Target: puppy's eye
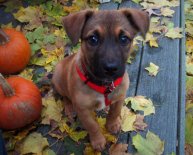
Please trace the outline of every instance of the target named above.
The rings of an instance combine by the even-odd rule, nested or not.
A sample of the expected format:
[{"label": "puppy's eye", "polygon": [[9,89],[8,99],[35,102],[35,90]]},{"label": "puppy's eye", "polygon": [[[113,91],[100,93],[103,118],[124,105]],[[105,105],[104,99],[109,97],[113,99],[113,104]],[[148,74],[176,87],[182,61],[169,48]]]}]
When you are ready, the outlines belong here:
[{"label": "puppy's eye", "polygon": [[99,36],[95,34],[91,36],[88,38],[88,43],[92,46],[97,46],[99,43]]},{"label": "puppy's eye", "polygon": [[131,40],[130,39],[130,38],[125,35],[120,35],[119,37],[119,41],[121,45],[125,46],[129,44]]}]

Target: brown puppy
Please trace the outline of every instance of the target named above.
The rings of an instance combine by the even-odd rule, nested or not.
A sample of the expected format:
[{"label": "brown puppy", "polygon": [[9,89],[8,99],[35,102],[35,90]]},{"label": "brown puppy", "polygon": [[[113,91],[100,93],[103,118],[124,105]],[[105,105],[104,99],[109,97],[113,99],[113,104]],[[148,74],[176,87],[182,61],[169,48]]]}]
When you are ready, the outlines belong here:
[{"label": "brown puppy", "polygon": [[144,36],[145,36],[149,26],[149,18],[146,12],[133,9],[122,9],[124,10],[112,11],[99,11],[87,10],[76,13],[63,18],[63,24],[66,31],[73,44],[77,44],[80,38],[81,40],[81,49],[78,53],[68,56],[57,65],[53,76],[53,83],[57,91],[64,97],[65,109],[67,114],[75,110],[85,129],[88,131],[91,143],[94,149],[100,151],[104,149],[106,141],[99,128],[99,126],[92,116],[92,111],[104,108],[107,104],[110,108],[107,118],[106,127],[111,133],[117,133],[120,129],[120,114],[129,84],[129,80],[125,64],[128,57],[134,36],[139,32]]}]

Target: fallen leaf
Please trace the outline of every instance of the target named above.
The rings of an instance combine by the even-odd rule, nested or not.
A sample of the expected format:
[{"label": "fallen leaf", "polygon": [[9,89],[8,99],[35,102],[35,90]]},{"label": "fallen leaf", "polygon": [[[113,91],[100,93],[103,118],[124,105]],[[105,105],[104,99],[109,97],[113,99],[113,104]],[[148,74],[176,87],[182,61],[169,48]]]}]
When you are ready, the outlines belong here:
[{"label": "fallen leaf", "polygon": [[87,135],[88,133],[85,131],[76,131],[72,128],[67,125],[66,120],[63,120],[59,122],[59,128],[61,132],[66,132],[70,137],[72,139],[76,142],[77,142],[81,139],[84,139]]},{"label": "fallen leaf", "polygon": [[146,139],[142,137],[142,136],[138,134],[133,137],[132,139],[134,147],[136,148],[139,155],[162,155],[164,150],[164,142],[160,140],[160,138],[156,135],[153,133],[149,131],[148,132],[146,136]]},{"label": "fallen leaf", "polygon": [[117,141],[117,140],[116,136],[113,135],[107,131],[105,126],[106,122],[106,118],[98,117],[96,119],[99,125],[102,132],[102,133],[108,142],[116,143]]},{"label": "fallen leaf", "polygon": [[150,33],[148,33],[146,34],[146,38],[145,42],[149,42],[151,48],[152,47],[159,47],[158,43],[157,42],[157,38],[152,35],[154,34]]},{"label": "fallen leaf", "polygon": [[150,62],[150,66],[145,68],[149,73],[150,76],[156,76],[158,74],[159,70],[159,66],[155,65],[154,63]]},{"label": "fallen leaf", "polygon": [[161,8],[161,14],[166,17],[172,17],[175,12],[175,11],[169,8],[170,7],[164,7],[166,8]]},{"label": "fallen leaf", "polygon": [[57,102],[52,96],[50,97],[44,98],[42,99],[42,103],[44,107],[43,107],[41,116],[42,118],[42,122],[40,123],[44,124],[48,124],[49,125],[52,119],[53,120],[57,122],[60,122],[62,118],[63,105],[62,101],[58,100]]},{"label": "fallen leaf", "polygon": [[43,151],[42,155],[56,155],[56,154],[53,150],[46,148],[48,149],[43,150]]},{"label": "fallen leaf", "polygon": [[183,29],[181,28],[175,27],[177,28],[172,28],[168,30],[168,32],[164,35],[167,37],[173,39],[181,38],[184,36],[182,35]]},{"label": "fallen leaf", "polygon": [[144,116],[151,115],[149,114],[154,114],[155,112],[155,107],[153,105],[152,101],[149,99],[147,99],[143,96],[137,96],[133,97],[129,97],[125,99],[125,101],[126,105],[130,103],[131,104],[131,108],[135,111],[142,111],[144,112]]},{"label": "fallen leaf", "polygon": [[132,155],[129,153],[127,153],[128,148],[128,144],[124,144],[120,143],[119,144],[115,144],[111,145],[110,149],[109,150],[109,155]]},{"label": "fallen leaf", "polygon": [[86,144],[86,147],[84,151],[84,155],[101,155],[101,153],[96,151],[92,148],[91,144]]},{"label": "fallen leaf", "polygon": [[133,125],[133,126],[135,129],[136,130],[146,130],[144,129],[148,126],[147,125],[144,121],[144,116],[139,114],[138,113],[135,121]]},{"label": "fallen leaf", "polygon": [[41,154],[44,149],[48,146],[49,146],[49,144],[46,138],[43,137],[40,133],[34,132],[32,133],[24,139],[25,140],[21,143],[20,148],[20,154],[22,155],[32,153],[37,154]]},{"label": "fallen leaf", "polygon": [[121,111],[121,122],[122,120],[121,125],[121,129],[125,132],[129,131],[133,131],[135,130],[134,125],[133,127],[135,120],[136,122],[136,117],[137,117],[135,113],[132,112],[125,106],[124,105]]}]

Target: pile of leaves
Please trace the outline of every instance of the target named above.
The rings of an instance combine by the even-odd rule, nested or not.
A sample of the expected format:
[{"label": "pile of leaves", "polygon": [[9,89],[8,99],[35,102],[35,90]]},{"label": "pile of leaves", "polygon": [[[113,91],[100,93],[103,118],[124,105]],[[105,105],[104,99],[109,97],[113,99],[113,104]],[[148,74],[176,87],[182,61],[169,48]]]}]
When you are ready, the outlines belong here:
[{"label": "pile of leaves", "polygon": [[[70,121],[63,112],[65,108],[60,96],[55,95],[51,86],[51,79],[55,65],[64,57],[65,45],[69,40],[61,25],[61,17],[68,15],[70,13],[78,11],[87,8],[97,8],[99,4],[97,1],[75,0],[71,1],[67,0],[42,0],[38,1],[22,0],[24,1],[18,0],[14,1],[7,1],[0,4],[5,6],[5,12],[13,12],[14,17],[20,24],[15,28],[23,32],[31,45],[32,55],[30,63],[23,72],[17,75],[33,81],[39,88],[42,94],[43,106],[42,114],[40,120],[22,129],[16,131],[4,132],[4,137],[6,140],[6,147],[9,154],[47,154],[51,155],[58,154],[58,151],[65,150],[64,154],[79,154],[82,152],[87,155],[95,154],[100,155],[101,153],[94,151],[88,141],[88,135],[81,125],[78,119],[75,118],[74,121]],[[122,110],[121,114],[122,124],[122,133],[135,131],[137,134],[132,138],[132,142],[138,153],[142,155],[153,154],[162,154],[164,150],[164,141],[162,141],[155,134],[150,131],[149,130],[145,138],[143,137],[137,132],[146,129],[148,125],[144,121],[144,116],[155,114],[155,109],[151,100],[143,96],[136,96],[125,99],[125,105]],[[145,10],[149,12],[151,19],[150,30],[147,35],[145,40],[138,36],[135,39],[134,44],[136,51],[138,46],[141,42],[149,44],[150,47],[155,48],[159,48],[159,40],[165,37],[173,39],[177,39],[182,37],[182,29],[175,26],[171,19],[175,13],[174,8],[179,6],[179,2],[176,0],[132,0],[142,6]],[[104,152],[104,154],[117,154],[128,149],[126,144],[116,144],[120,135],[111,135],[104,127],[106,120],[107,119],[103,116],[107,114],[105,110],[100,114],[94,114],[96,120],[99,124],[102,131],[108,141],[107,148]],[[160,67],[151,62],[150,61],[150,65],[145,68],[148,71],[150,76],[157,76]],[[191,67],[191,59],[193,48],[187,52],[190,57],[187,62]],[[192,45],[191,34],[186,44]],[[192,100],[189,100],[189,111],[193,107]],[[188,72],[188,80],[193,80],[191,72]],[[12,23],[8,24],[1,27],[13,27]],[[189,3],[187,3],[187,10],[191,11]],[[78,45],[71,50],[76,51],[80,45]],[[193,144],[192,140],[189,140],[188,146]],[[131,63],[133,58],[129,58],[128,62]],[[186,115],[192,120],[192,112],[191,115]],[[114,0],[120,3],[120,0]],[[191,25],[190,21],[187,25]]]},{"label": "pile of leaves", "polygon": [[185,14],[186,38],[186,128],[185,132],[186,144],[185,148],[186,150],[186,154],[190,155],[193,154],[193,1],[191,0],[186,0],[185,3]]}]

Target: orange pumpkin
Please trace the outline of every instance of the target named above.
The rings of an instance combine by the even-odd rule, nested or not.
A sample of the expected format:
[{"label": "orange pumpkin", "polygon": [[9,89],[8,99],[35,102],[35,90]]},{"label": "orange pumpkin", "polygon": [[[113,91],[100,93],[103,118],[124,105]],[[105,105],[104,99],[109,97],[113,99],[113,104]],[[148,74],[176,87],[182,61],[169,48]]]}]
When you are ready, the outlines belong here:
[{"label": "orange pumpkin", "polygon": [[0,29],[0,73],[6,74],[10,74],[18,72],[25,68],[25,67],[28,63],[31,55],[31,51],[30,46],[27,40],[23,34],[21,32],[17,31],[14,29],[6,28],[8,29]]},{"label": "orange pumpkin", "polygon": [[1,85],[0,92],[0,128],[9,130],[11,129],[15,129],[23,127],[28,124],[32,123],[32,122],[40,117],[42,106],[42,102],[40,92],[38,88],[30,81],[20,77],[14,76],[7,79],[7,81],[5,80],[1,74],[0,75],[0,87]]}]

